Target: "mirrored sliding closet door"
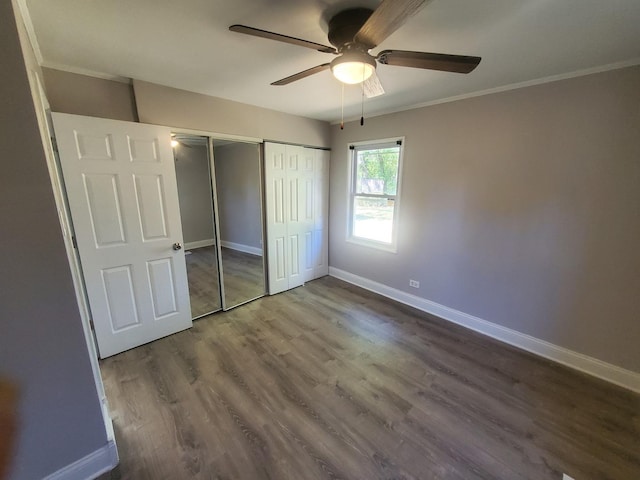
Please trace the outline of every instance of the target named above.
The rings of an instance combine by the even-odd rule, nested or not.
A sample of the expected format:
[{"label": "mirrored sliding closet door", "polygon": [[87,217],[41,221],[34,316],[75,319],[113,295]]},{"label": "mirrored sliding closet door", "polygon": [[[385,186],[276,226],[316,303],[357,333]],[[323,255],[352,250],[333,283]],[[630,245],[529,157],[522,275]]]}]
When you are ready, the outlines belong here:
[{"label": "mirrored sliding closet door", "polygon": [[213,139],[213,144],[215,177],[220,245],[221,273],[224,308],[228,309],[265,295],[265,266],[263,250],[263,213],[260,145],[252,143]]},{"label": "mirrored sliding closet door", "polygon": [[181,218],[191,306],[193,319],[199,318],[219,310],[227,310],[265,295],[265,265],[263,253],[263,215],[261,153],[258,143],[225,140],[197,135],[177,132],[172,135]]},{"label": "mirrored sliding closet door", "polygon": [[182,227],[192,316],[194,319],[222,309],[222,305],[219,280],[218,253],[216,245],[216,230],[214,212],[214,201],[209,140],[207,136],[173,133],[172,138]]}]

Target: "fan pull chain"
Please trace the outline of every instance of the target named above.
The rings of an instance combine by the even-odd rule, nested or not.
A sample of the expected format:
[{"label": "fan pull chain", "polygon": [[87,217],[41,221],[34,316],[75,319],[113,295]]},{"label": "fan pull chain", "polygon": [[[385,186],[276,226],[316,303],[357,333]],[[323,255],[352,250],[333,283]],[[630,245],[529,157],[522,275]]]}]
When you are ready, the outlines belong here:
[{"label": "fan pull chain", "polygon": [[341,82],[341,118],[340,129],[344,131],[344,83]]},{"label": "fan pull chain", "polygon": [[363,126],[364,124],[364,104],[365,92],[364,88],[365,74],[365,69],[363,65],[363,79],[361,85],[362,89],[361,98],[361,114],[360,125]]}]

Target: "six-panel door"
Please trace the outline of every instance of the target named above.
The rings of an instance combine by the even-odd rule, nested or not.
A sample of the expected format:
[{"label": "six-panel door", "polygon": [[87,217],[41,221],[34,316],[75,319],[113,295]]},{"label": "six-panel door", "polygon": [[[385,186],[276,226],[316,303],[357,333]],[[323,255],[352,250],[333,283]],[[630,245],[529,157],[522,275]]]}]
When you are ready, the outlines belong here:
[{"label": "six-panel door", "polygon": [[268,262],[269,294],[275,294],[300,285],[307,281],[328,274],[328,251],[327,247],[328,237],[328,179],[329,157],[328,152],[310,148],[272,143],[265,143],[265,167]]},{"label": "six-panel door", "polygon": [[65,184],[100,356],[106,357],[190,327],[192,323],[182,237],[173,156],[168,128],[150,125],[54,113],[53,120]]}]

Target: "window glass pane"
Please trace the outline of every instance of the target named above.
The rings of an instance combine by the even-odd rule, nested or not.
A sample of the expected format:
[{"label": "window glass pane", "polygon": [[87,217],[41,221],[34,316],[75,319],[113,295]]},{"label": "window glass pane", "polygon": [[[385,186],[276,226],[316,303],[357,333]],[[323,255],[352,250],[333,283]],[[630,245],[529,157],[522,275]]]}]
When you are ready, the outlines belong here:
[{"label": "window glass pane", "polygon": [[397,189],[397,181],[399,154],[400,146],[395,146],[389,148],[358,150],[356,161],[356,178],[355,193],[396,195]]},{"label": "window glass pane", "polygon": [[392,244],[392,235],[394,208],[394,201],[389,199],[383,199],[367,197],[358,197],[354,197],[353,216],[353,236],[357,237]]}]

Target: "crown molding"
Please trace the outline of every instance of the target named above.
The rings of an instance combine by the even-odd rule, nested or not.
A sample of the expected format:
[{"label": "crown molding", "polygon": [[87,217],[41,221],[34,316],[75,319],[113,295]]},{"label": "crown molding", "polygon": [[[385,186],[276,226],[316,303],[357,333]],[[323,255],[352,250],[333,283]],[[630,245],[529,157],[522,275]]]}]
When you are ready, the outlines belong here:
[{"label": "crown molding", "polygon": [[68,65],[49,61],[43,61],[40,65],[45,68],[57,70],[101,79],[119,82],[119,83],[132,84],[132,79],[127,77],[95,71],[88,69]]},{"label": "crown molding", "polygon": [[[402,112],[456,101],[529,87],[579,77],[640,65],[640,56],[633,59],[575,71],[511,84],[445,98],[421,103],[409,106],[388,109],[367,115],[367,118],[373,118],[390,114]],[[352,122],[360,120],[360,116],[345,119],[344,123]],[[341,122],[337,120],[330,122],[332,125],[339,125]]]},{"label": "crown molding", "polygon": [[25,0],[14,0],[14,5],[17,6],[19,12],[27,34],[28,38],[37,61],[38,65],[42,65],[43,59],[37,38],[28,7]]}]

